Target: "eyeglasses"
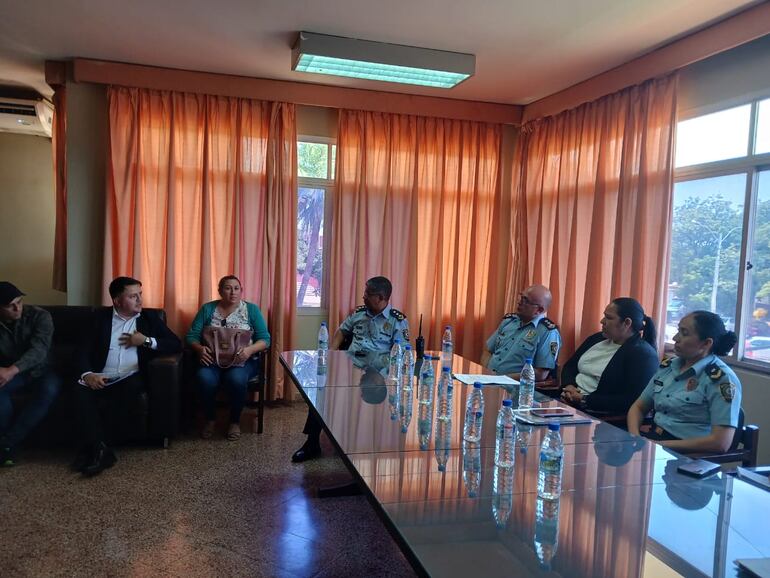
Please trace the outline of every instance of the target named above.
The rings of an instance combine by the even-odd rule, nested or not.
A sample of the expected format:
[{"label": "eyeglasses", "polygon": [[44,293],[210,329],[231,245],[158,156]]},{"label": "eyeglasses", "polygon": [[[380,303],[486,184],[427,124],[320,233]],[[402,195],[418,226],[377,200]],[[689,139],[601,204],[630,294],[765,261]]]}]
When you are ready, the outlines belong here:
[{"label": "eyeglasses", "polygon": [[519,297],[519,301],[525,305],[531,306],[542,307],[544,307],[542,305],[531,300],[524,294],[520,292]]}]

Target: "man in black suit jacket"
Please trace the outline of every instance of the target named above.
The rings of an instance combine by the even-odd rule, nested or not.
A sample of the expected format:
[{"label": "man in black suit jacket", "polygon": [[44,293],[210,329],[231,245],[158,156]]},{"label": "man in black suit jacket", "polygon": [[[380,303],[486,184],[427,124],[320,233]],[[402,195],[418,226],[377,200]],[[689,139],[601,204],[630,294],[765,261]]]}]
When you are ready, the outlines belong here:
[{"label": "man in black suit jacket", "polygon": [[117,459],[112,449],[108,448],[98,401],[102,398],[117,410],[117,420],[133,420],[137,400],[146,383],[148,362],[155,356],[181,352],[181,342],[154,311],[142,311],[142,286],[140,281],[127,277],[118,277],[108,286],[114,307],[100,309],[94,315],[93,324],[85,335],[78,356],[81,375],[76,396],[79,420],[84,444],[72,467],[88,476],[94,476],[114,464]]}]

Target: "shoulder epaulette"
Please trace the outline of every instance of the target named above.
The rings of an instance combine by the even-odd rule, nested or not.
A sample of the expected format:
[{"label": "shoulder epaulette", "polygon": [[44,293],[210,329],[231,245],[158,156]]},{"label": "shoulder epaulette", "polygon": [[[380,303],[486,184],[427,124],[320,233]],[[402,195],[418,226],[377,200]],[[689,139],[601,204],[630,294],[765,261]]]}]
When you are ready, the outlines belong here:
[{"label": "shoulder epaulette", "polygon": [[398,310],[394,308],[391,308],[390,313],[391,316],[395,317],[398,321],[402,321],[406,319],[406,317],[403,313]]},{"label": "shoulder epaulette", "polygon": [[706,372],[712,381],[717,381],[721,379],[724,375],[723,370],[715,363],[713,363],[708,365],[705,369]]},{"label": "shoulder epaulette", "polygon": [[557,325],[552,321],[546,317],[544,317],[541,322],[543,323],[548,330],[552,330],[557,328]]},{"label": "shoulder epaulette", "polygon": [[517,315],[513,312],[509,312],[511,313],[506,313],[503,317],[503,319],[508,319],[516,316]]},{"label": "shoulder epaulette", "polygon": [[358,306],[355,310],[356,313],[359,312],[365,311],[366,310],[366,306],[364,305],[360,305],[362,306]]},{"label": "shoulder epaulette", "polygon": [[661,362],[659,366],[661,368],[665,368],[670,366],[674,358],[672,357],[667,357],[669,358],[664,358]]}]

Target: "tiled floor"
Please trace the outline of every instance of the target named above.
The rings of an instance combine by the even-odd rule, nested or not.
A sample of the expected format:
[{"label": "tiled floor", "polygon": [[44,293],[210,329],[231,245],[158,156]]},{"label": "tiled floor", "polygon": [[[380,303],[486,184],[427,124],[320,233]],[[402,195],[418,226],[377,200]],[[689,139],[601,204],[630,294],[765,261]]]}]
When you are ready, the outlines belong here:
[{"label": "tiled floor", "polygon": [[267,409],[263,435],[245,434],[236,444],[219,438],[207,441],[191,437],[176,440],[170,449],[119,448],[119,464],[94,479],[84,479],[67,468],[72,455],[40,450],[25,452],[23,464],[0,470],[0,576],[32,576],[410,576],[414,573],[364,496],[320,500],[314,497],[314,487],[349,481],[345,467],[326,442],[324,458],[303,464],[290,464],[289,456],[304,440],[301,430],[307,412],[303,404]]}]

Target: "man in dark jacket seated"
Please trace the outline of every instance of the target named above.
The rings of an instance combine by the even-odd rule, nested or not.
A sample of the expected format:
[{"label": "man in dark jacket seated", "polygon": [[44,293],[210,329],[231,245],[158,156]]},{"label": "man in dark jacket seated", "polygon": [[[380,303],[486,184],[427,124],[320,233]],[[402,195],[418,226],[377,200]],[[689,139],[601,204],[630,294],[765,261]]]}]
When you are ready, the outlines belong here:
[{"label": "man in dark jacket seated", "polygon": [[93,476],[112,466],[117,460],[114,451],[106,445],[107,438],[99,408],[99,400],[103,399],[116,410],[116,420],[131,420],[140,393],[145,387],[149,361],[156,356],[181,352],[181,342],[154,311],[142,311],[142,286],[140,281],[127,277],[118,277],[108,286],[114,307],[100,309],[94,314],[93,325],[87,329],[78,355],[81,377],[76,388],[76,401],[83,442],[83,446],[72,467],[88,476]]},{"label": "man in dark jacket seated", "polygon": [[565,365],[561,373],[562,400],[591,413],[624,415],[643,390],[658,367],[659,359],[656,349],[656,332],[653,320],[645,315],[642,307],[635,299],[624,297],[613,300],[606,308],[601,322],[602,331],[587,338]]}]

